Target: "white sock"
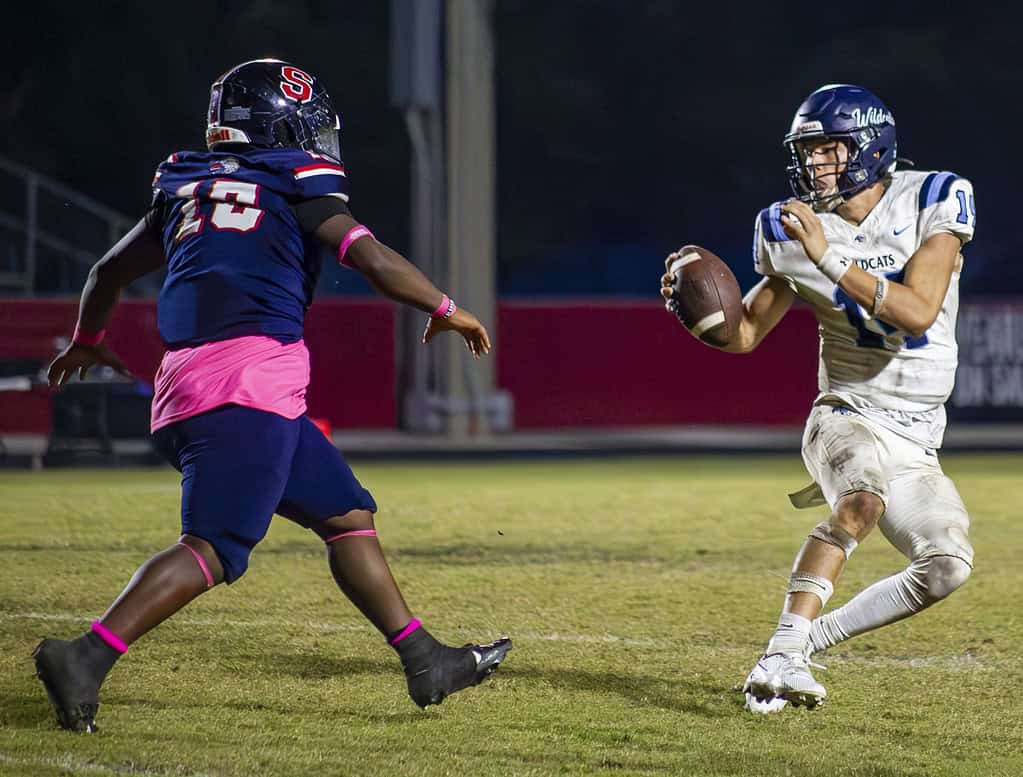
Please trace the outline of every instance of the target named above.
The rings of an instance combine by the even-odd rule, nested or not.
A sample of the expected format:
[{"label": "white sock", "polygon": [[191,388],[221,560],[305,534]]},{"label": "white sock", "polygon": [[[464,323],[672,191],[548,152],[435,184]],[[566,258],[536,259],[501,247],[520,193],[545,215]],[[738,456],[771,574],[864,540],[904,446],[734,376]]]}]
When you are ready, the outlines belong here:
[{"label": "white sock", "polygon": [[783,612],[779,619],[778,625],[768,645],[766,654],[790,652],[802,653],[808,640],[811,627],[811,621],[804,617],[791,613]]},{"label": "white sock", "polygon": [[916,565],[912,565],[903,571],[875,583],[862,591],[841,607],[815,619],[811,627],[810,638],[814,652],[826,649],[854,636],[908,617],[926,606],[919,592],[926,589],[923,573]]}]

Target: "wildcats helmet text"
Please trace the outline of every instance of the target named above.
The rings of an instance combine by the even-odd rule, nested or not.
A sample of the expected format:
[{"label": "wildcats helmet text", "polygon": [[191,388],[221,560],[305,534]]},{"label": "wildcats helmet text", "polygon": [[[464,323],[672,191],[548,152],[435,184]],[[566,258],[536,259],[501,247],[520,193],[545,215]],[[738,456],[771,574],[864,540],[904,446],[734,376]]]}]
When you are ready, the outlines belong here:
[{"label": "wildcats helmet text", "polygon": [[863,111],[859,108],[852,110],[850,115],[859,127],[886,123],[894,125],[894,119],[891,113],[874,107],[870,107]]}]

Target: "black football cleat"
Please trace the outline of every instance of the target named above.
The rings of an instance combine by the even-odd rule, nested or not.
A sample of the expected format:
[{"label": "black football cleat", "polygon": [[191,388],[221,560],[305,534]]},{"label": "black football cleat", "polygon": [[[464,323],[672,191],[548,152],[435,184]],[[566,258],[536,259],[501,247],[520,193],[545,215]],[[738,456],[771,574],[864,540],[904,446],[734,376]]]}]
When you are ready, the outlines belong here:
[{"label": "black football cleat", "polygon": [[442,703],[446,697],[456,692],[479,684],[496,671],[513,644],[509,638],[503,638],[491,643],[478,645],[467,645],[457,649],[439,644],[433,651],[428,666],[414,673],[406,672],[409,696],[421,708]]},{"label": "black football cleat", "polygon": [[74,643],[53,639],[44,639],[33,652],[37,675],[43,684],[61,727],[67,730],[84,733],[93,733],[98,730],[95,721],[99,705],[98,696],[100,684],[90,678],[90,673],[80,667]]}]

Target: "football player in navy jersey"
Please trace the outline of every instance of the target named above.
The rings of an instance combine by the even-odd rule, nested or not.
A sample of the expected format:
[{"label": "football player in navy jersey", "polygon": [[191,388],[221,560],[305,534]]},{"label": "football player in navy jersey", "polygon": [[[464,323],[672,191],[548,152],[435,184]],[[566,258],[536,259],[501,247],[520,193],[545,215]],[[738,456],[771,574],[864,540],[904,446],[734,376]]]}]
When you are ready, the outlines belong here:
[{"label": "football player in navy jersey", "polygon": [[151,425],[155,445],[182,475],[181,538],[145,563],[102,617],[75,641],[44,639],[34,653],[36,668],[63,728],[93,732],[100,688],[111,667],[129,645],[210,588],[244,575],[252,548],[263,538],[275,512],[313,531],[326,543],[330,569],[340,589],[386,638],[400,656],[412,700],[422,708],[481,681],[495,671],[512,645],[509,639],[454,649],[439,642],[413,617],[392,576],[375,534],[373,497],[360,484],[339,452],[305,416],[310,357],[303,341],[304,314],[312,300],[324,244],[346,265],[362,273],[380,294],[430,313],[423,342],[446,330],[457,332],[477,360],[491,348],[486,329],[471,313],[459,307],[404,258],[380,242],[352,217],[339,143],[340,121],[321,82],[306,72],[276,59],[242,63],[219,78],[211,89],[206,151],[172,154],[155,172],[153,205],[145,217],[92,268],[82,294],[78,323],[71,345],[49,366],[49,381],[54,387],[100,363],[127,372],[102,337],[124,286],[166,265],[167,275],[158,300],[158,327],[167,350],[156,376]]}]

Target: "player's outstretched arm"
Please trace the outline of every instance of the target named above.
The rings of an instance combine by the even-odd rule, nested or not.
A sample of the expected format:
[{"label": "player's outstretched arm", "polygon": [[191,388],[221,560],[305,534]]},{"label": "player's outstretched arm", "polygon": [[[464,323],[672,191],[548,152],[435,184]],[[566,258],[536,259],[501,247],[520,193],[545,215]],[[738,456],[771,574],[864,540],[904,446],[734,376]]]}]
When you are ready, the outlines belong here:
[{"label": "player's outstretched arm", "polygon": [[82,293],[77,327],[73,341],[51,364],[48,370],[48,381],[51,386],[62,386],[77,371],[82,379],[93,365],[104,364],[127,376],[129,372],[118,356],[101,340],[119,299],[121,290],[137,279],[161,267],[164,262],[163,247],[158,234],[142,219],[91,268]]},{"label": "player's outstretched arm", "polygon": [[[766,336],[782,319],[793,303],[795,294],[785,281],[774,277],[765,277],[747,293],[743,299],[743,315],[736,336],[727,345],[720,347],[705,343],[728,353],[748,353],[754,350]],[[670,271],[661,277],[661,295],[666,301],[672,298],[675,277]]]},{"label": "player's outstretched arm", "polygon": [[[937,318],[957,263],[961,245],[960,238],[950,233],[937,233],[926,239],[906,264],[904,282],[900,283],[876,277],[853,263],[844,269],[838,283],[856,302],[875,317],[915,337],[922,336]],[[782,205],[784,230],[791,236],[801,241],[808,256],[816,265],[821,266],[828,248],[821,223],[812,209],[797,200]]]},{"label": "player's outstretched arm", "polygon": [[[418,268],[397,252],[374,239],[363,238],[350,243],[344,257],[365,276],[377,291],[394,300],[417,308],[427,313],[436,314],[444,301],[448,299]],[[424,333],[423,342],[427,343],[440,331],[455,331],[462,336],[469,351],[476,358],[488,353],[491,345],[488,333],[482,323],[466,309],[456,307],[450,315],[431,315]],[[316,230],[316,236],[336,252],[340,250],[347,236],[360,226],[349,214],[337,214],[323,222]]]}]

